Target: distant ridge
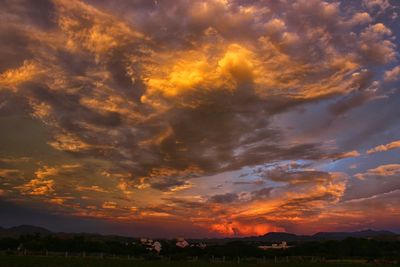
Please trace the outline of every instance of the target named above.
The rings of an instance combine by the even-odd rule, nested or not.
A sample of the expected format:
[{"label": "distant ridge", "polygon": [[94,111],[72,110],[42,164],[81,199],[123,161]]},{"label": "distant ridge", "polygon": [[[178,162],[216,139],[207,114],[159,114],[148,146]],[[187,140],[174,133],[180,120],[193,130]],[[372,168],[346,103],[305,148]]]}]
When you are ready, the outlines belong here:
[{"label": "distant ridge", "polygon": [[281,232],[271,232],[266,234],[262,236],[243,238],[252,241],[277,242],[286,241],[312,241],[335,240],[342,240],[348,238],[365,238],[388,237],[397,237],[398,235],[392,232],[388,231],[381,231],[383,230],[377,231],[369,229],[367,230],[358,231],[352,232],[319,232],[313,235],[298,235],[289,233]]},{"label": "distant ridge", "polygon": [[0,237],[5,237],[5,236],[9,237],[13,237],[22,235],[33,234],[40,234],[42,235],[51,234],[52,232],[42,227],[35,226],[29,225],[22,225],[18,226],[9,228],[0,228]]},{"label": "distant ridge", "polygon": [[[270,232],[260,236],[243,237],[221,238],[187,239],[191,240],[203,241],[207,242],[224,243],[232,241],[259,242],[280,242],[285,241],[290,242],[336,240],[343,240],[347,238],[380,238],[399,239],[400,235],[397,234],[390,231],[380,230],[373,230],[369,229],[367,230],[348,232],[319,232],[313,235],[297,235],[292,233],[280,232]],[[0,227],[0,238],[5,237],[17,237],[23,235],[33,234],[48,235],[50,234],[63,236],[84,235],[105,239],[112,237],[119,237],[114,235],[105,235],[89,233],[67,233],[53,232],[45,228],[31,225],[21,225],[9,228]],[[132,237],[128,237],[120,236],[120,238],[134,238]]]},{"label": "distant ridge", "polygon": [[332,240],[332,239],[337,240],[343,239],[351,237],[358,238],[364,238],[382,236],[398,236],[394,233],[389,231],[376,231],[369,229],[367,230],[360,231],[354,232],[320,232],[313,235],[312,237],[316,239],[321,240],[327,239]]},{"label": "distant ridge", "polygon": [[244,237],[243,239],[247,241],[274,242],[289,241],[287,242],[295,241],[299,241],[304,240],[308,238],[308,236],[298,235],[290,233],[282,232],[270,232],[266,234],[261,236],[253,237]]},{"label": "distant ridge", "polygon": [[320,241],[335,240],[339,241],[348,238],[372,238],[376,239],[397,240],[400,238],[400,235],[389,231],[377,231],[368,229],[370,230],[366,230],[351,232],[320,232],[313,235],[297,235],[292,233],[280,232],[270,232],[260,236],[242,237],[231,238],[227,238],[201,239],[192,239],[195,240],[201,240],[207,242],[220,243],[224,243],[234,241],[257,242],[263,242],[276,243],[284,241],[289,242],[299,242]]}]

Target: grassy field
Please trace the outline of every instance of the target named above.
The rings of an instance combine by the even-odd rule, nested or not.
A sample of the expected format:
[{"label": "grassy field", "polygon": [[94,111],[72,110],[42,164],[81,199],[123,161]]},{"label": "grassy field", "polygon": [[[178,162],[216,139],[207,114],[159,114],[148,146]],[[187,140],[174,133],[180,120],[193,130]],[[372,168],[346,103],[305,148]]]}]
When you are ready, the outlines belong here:
[{"label": "grassy field", "polygon": [[129,267],[154,267],[158,266],[179,267],[184,267],[188,266],[193,267],[229,267],[233,266],[238,267],[262,266],[291,267],[320,267],[324,266],[339,267],[358,267],[375,266],[373,265],[359,262],[343,261],[324,263],[269,263],[261,264],[241,263],[239,264],[230,262],[222,263],[212,263],[201,261],[195,262],[179,261],[181,262],[171,261],[172,262],[164,261],[149,261],[139,260],[117,259],[82,258],[45,257],[31,256],[0,256],[0,267]]}]

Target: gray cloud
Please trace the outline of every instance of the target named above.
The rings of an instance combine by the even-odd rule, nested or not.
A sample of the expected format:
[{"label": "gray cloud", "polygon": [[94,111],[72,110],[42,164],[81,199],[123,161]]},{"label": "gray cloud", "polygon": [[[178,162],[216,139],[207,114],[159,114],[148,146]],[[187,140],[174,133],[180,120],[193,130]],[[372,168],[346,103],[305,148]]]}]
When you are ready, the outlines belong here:
[{"label": "gray cloud", "polygon": [[238,195],[236,194],[231,193],[227,193],[225,194],[221,194],[212,196],[210,199],[210,201],[216,203],[220,203],[225,204],[234,202],[238,200]]}]

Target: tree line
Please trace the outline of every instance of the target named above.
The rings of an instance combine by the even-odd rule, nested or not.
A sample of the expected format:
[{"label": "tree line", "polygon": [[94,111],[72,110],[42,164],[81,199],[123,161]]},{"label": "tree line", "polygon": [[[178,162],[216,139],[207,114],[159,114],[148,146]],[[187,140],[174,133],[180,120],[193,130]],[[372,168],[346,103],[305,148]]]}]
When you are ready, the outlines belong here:
[{"label": "tree line", "polygon": [[99,238],[82,235],[76,235],[63,237],[52,235],[45,235],[35,234],[33,235],[23,235],[19,237],[8,237],[0,238],[0,250],[14,253],[24,251],[39,251],[89,253],[101,253],[119,255],[129,255],[137,257],[149,258],[166,257],[173,260],[186,259],[190,257],[203,258],[219,257],[229,259],[240,257],[274,258],[275,257],[293,257],[297,256],[308,257],[322,257],[328,259],[354,258],[373,259],[383,258],[388,259],[392,259],[400,261],[400,240],[392,241],[358,238],[350,238],[340,241],[325,241],[295,242],[289,243],[290,247],[286,249],[271,249],[264,251],[257,247],[267,243],[257,242],[234,241],[223,244],[208,244],[204,249],[197,246],[189,246],[184,248],[176,246],[176,240],[158,240],[162,245],[162,250],[159,252],[152,251],[142,245],[138,239],[130,238]]}]

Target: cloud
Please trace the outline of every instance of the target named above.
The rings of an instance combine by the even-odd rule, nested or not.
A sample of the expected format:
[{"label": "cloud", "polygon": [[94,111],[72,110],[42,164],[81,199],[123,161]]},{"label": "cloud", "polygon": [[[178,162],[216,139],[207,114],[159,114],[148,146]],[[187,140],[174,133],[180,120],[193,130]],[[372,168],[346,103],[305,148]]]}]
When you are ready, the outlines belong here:
[{"label": "cloud", "polygon": [[372,169],[368,169],[365,173],[358,173],[354,175],[357,178],[362,180],[368,177],[382,177],[393,176],[399,174],[400,174],[400,164],[387,164],[385,165],[381,165],[377,167]]},{"label": "cloud", "polygon": [[210,201],[214,203],[230,203],[234,202],[238,200],[238,196],[235,194],[231,193],[227,193],[225,194],[215,195],[210,198]]},{"label": "cloud", "polygon": [[107,193],[108,191],[104,189],[99,186],[95,185],[89,186],[82,186],[78,185],[77,187],[76,185],[76,190],[79,191],[90,191],[103,193]]},{"label": "cloud", "polygon": [[[192,6],[181,3],[180,13],[187,15],[191,23],[184,32],[198,44],[180,49],[162,49],[163,44],[169,47],[173,44],[148,21],[123,21],[113,14],[124,10],[100,11],[92,6],[78,2],[55,1],[53,7],[55,26],[59,30],[55,35],[62,43],[54,40],[54,36],[40,28],[35,29],[40,32],[31,48],[35,56],[34,64],[40,66],[40,78],[24,78],[24,85],[14,87],[22,87],[35,116],[51,127],[52,134],[48,143],[57,150],[83,155],[90,155],[112,161],[119,169],[127,169],[134,175],[131,179],[138,181],[142,179],[159,190],[175,186],[186,186],[187,177],[158,179],[171,180],[160,182],[150,174],[160,168],[173,169],[177,174],[195,166],[198,170],[192,176],[211,174],[278,159],[319,158],[323,153],[318,144],[290,144],[281,138],[283,134],[270,124],[270,117],[302,104],[336,95],[347,95],[363,82],[354,73],[363,61],[334,49],[341,40],[334,37],[347,34],[343,29],[354,25],[335,25],[337,16],[341,22],[349,20],[340,16],[337,4],[316,3],[323,12],[318,12],[313,5],[302,2],[287,7],[290,14],[309,9],[310,15],[303,20],[311,26],[307,29],[298,27],[295,17],[283,14],[278,18],[257,11],[257,7],[247,6],[237,10],[217,2],[194,3],[202,7],[202,16],[192,10]],[[382,23],[364,29],[360,38],[366,42],[371,39],[376,43],[391,32]],[[251,25],[252,42],[246,43],[227,34],[237,26]],[[212,19],[208,24],[201,20],[217,11],[228,18],[224,30]],[[368,20],[368,15],[362,13],[352,15],[359,25]],[[10,72],[16,77],[31,65],[25,65]],[[168,19],[164,22],[167,31],[172,31],[175,21]],[[157,12],[160,20],[171,7],[164,6]],[[324,47],[319,45],[321,35],[326,37]],[[357,47],[347,47],[355,54],[360,53]],[[321,21],[322,29],[314,26],[313,21]],[[157,7],[151,5],[144,8],[146,13]],[[275,12],[284,6],[277,4]],[[307,36],[301,40],[295,36]],[[236,21],[234,13],[240,14]],[[153,46],[157,40],[160,46]]]},{"label": "cloud", "polygon": [[19,178],[23,176],[23,172],[17,169],[6,169],[0,168],[0,178],[5,181],[5,180]]},{"label": "cloud", "polygon": [[367,154],[372,154],[374,153],[387,151],[398,148],[400,147],[400,140],[396,141],[394,141],[387,144],[380,145],[375,147],[368,150],[367,149]]},{"label": "cloud", "polygon": [[336,153],[326,155],[326,158],[330,158],[334,160],[338,160],[342,159],[349,158],[357,157],[361,155],[358,151],[354,150],[352,150],[352,151]]},{"label": "cloud", "polygon": [[374,11],[383,12],[391,6],[389,1],[387,0],[363,0],[362,3],[365,7],[367,7],[370,11]]},{"label": "cloud", "polygon": [[[279,175],[276,167],[273,176],[267,177],[277,182],[283,182],[278,186],[260,188],[258,184],[255,190],[223,193],[199,198],[194,197],[190,198],[178,197],[164,199],[167,204],[159,206],[156,210],[166,212],[175,218],[186,217],[194,224],[224,235],[259,235],[269,231],[292,229],[296,223],[305,223],[311,216],[321,216],[327,208],[339,202],[346,189],[346,176],[338,173],[328,173],[313,171],[285,170],[281,167]],[[259,170],[262,174],[271,175],[271,171]],[[294,168],[300,167],[294,164]],[[208,216],[211,212],[213,217]],[[187,212],[191,210],[196,212]]]},{"label": "cloud", "polygon": [[[376,19],[376,13],[389,9],[388,1],[364,1],[363,5],[347,9],[344,3],[328,1],[216,1],[120,1],[116,4],[101,0],[75,1],[58,0],[52,1],[40,0],[37,5],[22,1],[7,1],[0,13],[0,57],[0,112],[7,115],[19,112],[32,117],[46,128],[46,147],[57,156],[55,160],[46,159],[26,168],[28,180],[17,188],[25,195],[49,196],[47,201],[68,207],[68,211],[78,215],[127,220],[151,217],[174,219],[187,218],[196,225],[225,234],[256,234],[263,231],[292,229],[294,222],[305,223],[310,215],[322,216],[323,210],[339,203],[347,184],[346,175],[339,172],[326,172],[317,167],[331,160],[360,157],[359,147],[330,149],[323,138],[308,138],[290,133],[276,121],[287,112],[301,113],[307,107],[318,105],[327,110],[332,119],[343,118],[385,94],[385,84],[378,79],[380,72],[395,60],[397,54],[394,33],[387,22]],[[260,166],[265,166],[252,174],[254,179],[234,181],[235,187],[221,193],[204,184],[212,176],[222,176],[229,172],[242,172]],[[103,194],[86,196],[81,206],[66,198],[63,194],[82,194],[82,192],[107,193],[112,201],[105,200]],[[385,82],[396,80],[396,67],[384,74]],[[309,165],[284,164],[288,161],[310,161]],[[6,165],[4,175],[13,176],[14,167]],[[217,184],[231,184],[230,177]],[[183,196],[194,196],[190,200],[178,198]],[[128,209],[135,204],[135,212]],[[10,161],[4,164],[18,164]]]},{"label": "cloud", "polygon": [[333,114],[338,115],[345,113],[354,108],[361,106],[366,103],[374,99],[380,98],[382,94],[379,82],[373,80],[373,73],[363,68],[360,72],[356,72],[352,74],[354,81],[353,85],[354,91],[340,98],[335,103],[330,106],[330,110],[331,110]]},{"label": "cloud", "polygon": [[63,197],[59,197],[55,196],[55,197],[48,198],[44,201],[51,203],[52,204],[63,206],[65,208],[69,206],[71,206],[65,202],[75,199],[72,197],[65,196]]},{"label": "cloud", "polygon": [[112,201],[107,201],[102,204],[102,208],[107,209],[113,209],[117,208],[117,203]]},{"label": "cloud", "polygon": [[342,174],[338,173],[333,173],[317,170],[312,168],[310,164],[300,164],[296,162],[278,162],[278,163],[262,166],[257,167],[251,174],[252,176],[256,176],[266,181],[282,182],[290,185],[313,184],[324,183],[331,180],[340,179]]},{"label": "cloud", "polygon": [[351,26],[361,25],[372,22],[372,19],[369,13],[367,12],[360,12],[356,13],[347,21],[345,23],[347,27],[353,27]]},{"label": "cloud", "polygon": [[[375,225],[379,225],[383,229],[396,229],[394,226],[399,223],[398,216],[400,212],[398,208],[399,204],[399,189],[389,190],[389,191],[356,199],[345,201],[334,207],[322,217],[319,220],[320,224],[328,224],[335,229],[344,229],[340,226],[351,221],[351,227],[349,224],[347,229],[350,230],[355,228],[360,229],[371,228]],[[375,210],[380,210],[391,211],[389,212],[380,212],[376,213]]]},{"label": "cloud", "polygon": [[279,227],[271,225],[264,223],[259,224],[249,223],[248,224],[241,222],[234,221],[232,222],[216,224],[211,225],[211,230],[219,233],[223,235],[232,236],[256,236],[263,235],[269,232],[284,232],[284,228]]},{"label": "cloud", "polygon": [[50,179],[48,179],[37,178],[31,180],[27,183],[20,186],[14,187],[20,190],[22,194],[37,196],[48,195],[54,192],[55,190],[54,188],[55,184],[54,180]]},{"label": "cloud", "polygon": [[[314,186],[311,182],[308,186],[290,186],[281,188],[258,190],[252,193],[252,199],[241,205],[237,204],[226,213],[221,212],[221,214],[214,224],[210,222],[212,231],[216,231],[224,234],[235,235],[259,235],[264,234],[269,231],[284,231],[293,228],[295,224],[309,221],[310,216],[318,216],[324,213],[326,208],[339,200],[344,193],[345,183],[338,181],[323,183],[318,183]],[[228,209],[225,204],[221,209]]]},{"label": "cloud", "polygon": [[[66,182],[61,180],[66,177],[70,178],[75,175],[78,171],[82,171],[82,166],[79,164],[62,164],[64,165],[46,166],[46,165],[37,169],[32,173],[34,177],[27,182],[21,185],[21,184],[14,186],[14,188],[19,190],[22,194],[26,195],[37,196],[46,196],[50,197],[59,193],[63,193],[64,189],[61,187],[65,186]],[[56,193],[56,184],[60,183],[58,189]],[[27,174],[22,178],[28,177],[31,175]]]},{"label": "cloud", "polygon": [[18,86],[25,82],[32,80],[36,75],[38,75],[39,70],[37,66],[32,62],[25,61],[22,66],[16,69],[10,69],[0,75],[0,88],[9,89],[15,91],[16,91]]},{"label": "cloud", "polygon": [[43,179],[49,177],[53,177],[58,175],[62,175],[74,173],[76,170],[81,168],[81,165],[77,164],[67,165],[68,164],[64,165],[56,166],[52,167],[46,166],[38,169],[35,173],[36,177],[39,179]]},{"label": "cloud", "polygon": [[394,82],[400,79],[400,66],[397,66],[392,69],[385,72],[384,74],[384,78],[385,82]]},{"label": "cloud", "polygon": [[62,198],[51,198],[53,199],[49,199],[49,202],[53,204],[63,205],[62,204],[66,201]]},{"label": "cloud", "polygon": [[372,64],[384,64],[388,63],[392,61],[396,58],[396,45],[390,40],[385,38],[392,35],[392,31],[388,28],[382,23],[379,23],[368,26],[360,35],[360,51],[362,56]]},{"label": "cloud", "polygon": [[59,171],[57,168],[53,168],[45,166],[43,168],[39,169],[35,172],[35,174],[38,179],[42,179],[47,177],[57,175]]},{"label": "cloud", "polygon": [[12,164],[13,163],[19,163],[28,162],[32,160],[32,158],[28,157],[3,157],[5,158],[0,158],[0,163]]}]

